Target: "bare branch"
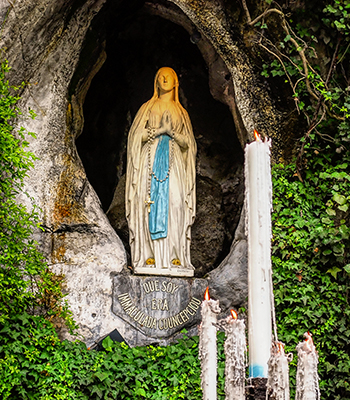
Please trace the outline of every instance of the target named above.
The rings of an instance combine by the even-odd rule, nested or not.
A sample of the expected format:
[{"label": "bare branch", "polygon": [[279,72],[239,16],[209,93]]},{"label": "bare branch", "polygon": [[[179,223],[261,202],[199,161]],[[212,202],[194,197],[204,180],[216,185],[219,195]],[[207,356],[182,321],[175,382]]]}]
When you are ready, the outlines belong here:
[{"label": "bare branch", "polygon": [[301,77],[301,78],[297,80],[293,88],[293,91],[295,91],[297,86],[301,81],[305,79],[305,77]]},{"label": "bare branch", "polygon": [[330,79],[333,72],[334,67],[336,63],[336,58],[338,54],[339,49],[341,41],[341,37],[339,35],[336,48],[333,55],[331,64],[326,78],[325,84],[326,88],[328,84]]},{"label": "bare branch", "polygon": [[[254,25],[263,18],[267,15],[271,13],[276,13],[282,17],[282,27],[286,34],[290,37],[290,41],[292,42],[300,56],[302,61],[305,77],[305,81],[307,90],[313,99],[318,100],[319,98],[314,91],[313,91],[308,77],[310,64],[309,64],[307,59],[305,55],[305,50],[307,47],[306,43],[302,39],[298,38],[292,29],[288,25],[285,19],[285,14],[281,11],[275,8],[271,8],[273,9],[268,9],[248,24],[250,25]],[[302,41],[304,45],[302,48],[295,38]]]},{"label": "bare branch", "polygon": [[[295,95],[296,94],[293,88],[293,83],[290,77],[282,60],[277,54],[270,50],[265,46],[261,43],[258,44],[265,50],[271,54],[278,59],[281,65],[282,66],[287,77],[290,85],[293,91],[293,94]],[[300,110],[298,106],[298,102],[299,102],[298,98],[294,96],[294,98],[295,103],[297,111],[300,115]]]},{"label": "bare branch", "polygon": [[315,128],[315,132],[321,137],[322,137],[322,139],[332,143],[334,142],[334,138],[332,136],[325,134],[324,134],[320,132],[316,129]]},{"label": "bare branch", "polygon": [[251,21],[251,18],[249,10],[246,3],[246,0],[242,0],[242,4],[244,11],[245,11],[248,24],[250,25]]},{"label": "bare branch", "polygon": [[263,18],[267,15],[271,13],[276,13],[284,17],[284,13],[281,11],[275,8],[271,9],[269,9],[265,10],[262,14],[257,17],[252,21],[248,24],[251,26],[253,26]]},{"label": "bare branch", "polygon": [[319,100],[319,98],[314,92],[311,87],[309,77],[308,79],[309,71],[309,67],[308,69],[309,64],[305,55],[305,48],[306,47],[302,48],[301,47],[297,41],[290,34],[290,30],[289,30],[284,18],[283,18],[282,22],[282,26],[284,30],[290,37],[290,41],[292,42],[300,56],[302,61],[304,70],[305,78],[305,82],[307,90],[312,97],[316,100]]}]

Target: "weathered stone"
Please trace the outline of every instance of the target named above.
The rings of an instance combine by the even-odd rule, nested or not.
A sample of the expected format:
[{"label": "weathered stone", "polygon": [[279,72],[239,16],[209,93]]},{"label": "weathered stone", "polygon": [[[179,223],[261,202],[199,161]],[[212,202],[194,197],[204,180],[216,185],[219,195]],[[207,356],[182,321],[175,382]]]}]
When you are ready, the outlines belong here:
[{"label": "weathered stone", "polygon": [[[207,285],[207,281],[202,279],[194,279],[174,278],[158,276],[148,277],[134,276],[130,272],[126,271],[113,278],[113,302],[112,311],[129,324],[141,332],[146,336],[158,340],[167,339],[169,342],[175,334],[185,328],[188,329],[197,325],[200,323],[200,307],[204,294]],[[128,337],[126,339],[128,343]]]},{"label": "weathered stone", "polygon": [[222,206],[222,193],[220,185],[208,178],[204,178],[197,176],[197,208],[196,219],[192,229],[191,258],[195,269],[196,276],[203,276],[217,264],[223,248],[228,229],[225,225],[225,215]]},{"label": "weathered stone", "polygon": [[[13,67],[10,77],[15,84],[27,79],[30,83],[23,91],[20,107],[26,113],[29,107],[37,112],[35,120],[25,119],[19,123],[29,130],[36,133],[36,138],[30,138],[30,151],[39,157],[25,182],[25,189],[39,208],[44,232],[38,232],[36,236],[52,270],[65,275],[65,288],[69,305],[79,326],[79,332],[89,346],[97,339],[117,327],[123,334],[123,323],[110,312],[112,301],[112,275],[121,271],[126,262],[125,252],[122,243],[110,225],[101,207],[99,199],[88,181],[82,164],[76,150],[70,124],[71,110],[68,100],[68,88],[79,59],[80,50],[88,28],[92,19],[102,6],[103,1],[87,1],[74,9],[70,8],[74,2],[62,2],[39,1],[34,3],[30,2],[16,2],[10,6],[2,37],[2,45],[7,45],[6,56]],[[26,195],[20,198],[28,207],[32,207],[31,201]],[[69,336],[62,330],[62,336]]]},{"label": "weathered stone", "polygon": [[230,252],[222,262],[219,267],[209,273],[209,283],[211,292],[213,297],[220,299],[220,307],[224,315],[232,308],[237,308],[245,304],[248,295],[247,268],[247,258],[248,254],[247,241],[245,233],[245,213],[242,212],[241,218],[235,234],[234,240],[231,246]]},{"label": "weathered stone", "polygon": [[120,179],[116,188],[112,202],[109,208],[106,213],[111,225],[115,230],[118,235],[121,239],[128,253],[128,259],[130,260],[129,232],[129,230],[125,213],[125,187],[126,175],[124,174]]}]

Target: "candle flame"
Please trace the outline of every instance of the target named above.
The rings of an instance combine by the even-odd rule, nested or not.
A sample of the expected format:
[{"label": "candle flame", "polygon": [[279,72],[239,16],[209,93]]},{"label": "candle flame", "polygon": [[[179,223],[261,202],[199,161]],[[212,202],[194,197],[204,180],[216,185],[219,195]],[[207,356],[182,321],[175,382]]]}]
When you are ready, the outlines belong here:
[{"label": "candle flame", "polygon": [[278,351],[279,353],[283,353],[284,351],[284,344],[281,342],[277,342]]},{"label": "candle flame", "polygon": [[204,297],[205,300],[210,300],[209,291],[209,285],[206,289]]},{"label": "candle flame", "polygon": [[260,135],[257,131],[257,130],[254,129],[254,137],[256,141],[261,141],[261,139]]},{"label": "candle flame", "polygon": [[304,334],[305,338],[306,338],[305,341],[305,347],[308,349],[306,350],[312,351],[314,347],[314,342],[313,344],[312,336],[310,332],[308,332]]},{"label": "candle flame", "polygon": [[232,309],[230,310],[232,318],[235,320],[237,319],[238,315],[236,311]]}]

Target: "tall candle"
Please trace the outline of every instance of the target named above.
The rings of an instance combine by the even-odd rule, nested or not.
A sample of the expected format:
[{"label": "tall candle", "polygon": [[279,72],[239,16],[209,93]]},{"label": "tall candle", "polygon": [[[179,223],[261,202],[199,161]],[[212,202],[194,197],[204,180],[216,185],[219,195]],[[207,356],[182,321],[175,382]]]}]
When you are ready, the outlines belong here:
[{"label": "tall candle", "polygon": [[272,331],[271,320],[271,289],[270,285],[271,275],[271,221],[272,199],[272,188],[270,164],[270,152],[271,140],[261,141],[257,135],[258,140],[246,145],[245,152],[245,190],[246,224],[248,243],[248,296],[249,348],[249,376],[253,378],[258,377],[266,378],[268,373],[268,362],[270,355]]},{"label": "tall candle", "polygon": [[306,340],[298,344],[297,347],[298,359],[296,381],[296,395],[295,400],[320,400],[319,379],[317,370],[318,356],[310,334],[309,332],[304,334]]},{"label": "tall candle", "polygon": [[285,355],[284,346],[283,342],[274,342],[272,346],[271,356],[268,365],[268,373],[267,390],[270,400],[290,400],[289,381],[289,367],[288,363],[292,360],[293,356],[292,354]]},{"label": "tall candle", "polygon": [[203,400],[217,400],[217,321],[217,316],[220,312],[219,302],[209,298],[209,288],[207,288],[204,301],[202,303],[201,308],[202,321],[199,330],[199,357],[201,361],[201,384],[203,395]]},{"label": "tall candle", "polygon": [[231,310],[231,316],[228,316],[221,324],[226,334],[226,338],[224,346],[225,356],[226,360],[225,365],[225,400],[245,400],[245,379],[246,357],[246,348],[245,325],[244,320],[237,320],[237,313],[233,310]]}]

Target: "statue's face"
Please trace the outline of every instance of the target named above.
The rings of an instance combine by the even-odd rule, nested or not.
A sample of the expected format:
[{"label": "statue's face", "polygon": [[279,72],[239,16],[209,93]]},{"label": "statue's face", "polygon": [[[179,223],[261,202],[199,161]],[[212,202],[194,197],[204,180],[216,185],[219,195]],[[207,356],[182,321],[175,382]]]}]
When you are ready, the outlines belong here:
[{"label": "statue's face", "polygon": [[175,85],[175,78],[173,72],[170,68],[162,68],[159,73],[158,78],[157,84],[159,89],[164,92],[168,92],[174,89]]}]

